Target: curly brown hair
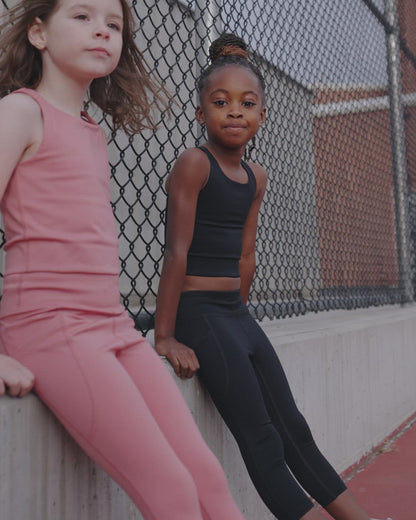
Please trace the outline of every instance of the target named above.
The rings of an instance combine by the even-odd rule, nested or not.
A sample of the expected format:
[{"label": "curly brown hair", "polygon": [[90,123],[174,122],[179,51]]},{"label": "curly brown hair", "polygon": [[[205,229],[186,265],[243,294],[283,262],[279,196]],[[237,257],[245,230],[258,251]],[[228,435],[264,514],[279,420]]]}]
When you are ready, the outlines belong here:
[{"label": "curly brown hair", "polygon": [[[92,80],[89,90],[89,100],[96,104],[104,113],[111,116],[114,130],[122,129],[129,134],[135,134],[146,128],[156,128],[155,111],[166,110],[169,104],[169,96],[162,82],[156,78],[134,41],[134,21],[127,0],[119,0],[123,11],[123,47],[118,66],[110,75]],[[0,98],[22,87],[35,89],[42,78],[42,62],[40,52],[28,41],[27,30],[30,23],[38,16],[45,23],[59,6],[59,0],[21,0],[16,6],[0,16]]]}]

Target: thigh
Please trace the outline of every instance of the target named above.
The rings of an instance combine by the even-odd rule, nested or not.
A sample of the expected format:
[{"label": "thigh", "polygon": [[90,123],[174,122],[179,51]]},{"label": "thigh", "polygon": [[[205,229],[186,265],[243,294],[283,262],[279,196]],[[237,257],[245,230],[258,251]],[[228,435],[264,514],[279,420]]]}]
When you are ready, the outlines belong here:
[{"label": "thigh", "polygon": [[251,359],[251,346],[244,328],[245,315],[240,313],[232,314],[211,313],[203,313],[199,323],[199,338],[187,337],[184,330],[180,338],[185,341],[187,345],[194,349],[200,364],[199,376],[209,392],[222,416],[237,437],[244,431],[253,431],[260,426],[271,422],[264,402],[262,392]]},{"label": "thigh", "polygon": [[276,352],[266,335],[256,321],[250,317],[246,324],[247,335],[250,337],[250,342],[253,346],[253,352],[252,361],[268,412],[285,443],[287,439],[289,430],[291,438],[295,434],[303,438],[305,442],[312,440],[311,432],[303,416],[297,406],[286,375]]},{"label": "thigh", "polygon": [[[32,322],[30,327],[24,324],[16,331],[16,324],[2,327],[2,341],[7,342],[9,353],[14,354],[34,372],[36,379],[35,389],[39,396],[51,409],[69,432],[91,458],[106,470],[128,493],[146,518],[193,520],[201,518],[196,487],[191,476],[167,440],[145,399],[128,373],[108,346],[112,338],[115,343],[121,341],[112,334],[114,328],[109,318],[107,328],[103,325],[84,324],[78,315],[74,317],[60,314]],[[137,350],[150,349],[149,345],[138,336]]]},{"label": "thigh", "polygon": [[129,375],[132,381],[142,396],[156,421],[169,442],[175,449],[180,457],[185,458],[198,454],[211,453],[206,445],[187,405],[174,379],[170,374],[164,363],[149,344],[146,342],[138,348],[134,345],[124,349],[117,354],[120,363]]},{"label": "thigh", "polygon": [[284,417],[284,422],[295,424],[303,419],[297,408],[285,374],[278,358],[267,337],[244,305],[235,304],[230,311],[230,306],[218,304],[208,296],[205,300],[191,294],[186,294],[179,307],[175,333],[179,340],[194,349],[201,366],[199,373],[202,380],[208,389],[216,405],[233,432],[237,434],[235,422],[238,422],[239,428],[253,428],[271,421],[282,435],[286,431],[280,419]]}]

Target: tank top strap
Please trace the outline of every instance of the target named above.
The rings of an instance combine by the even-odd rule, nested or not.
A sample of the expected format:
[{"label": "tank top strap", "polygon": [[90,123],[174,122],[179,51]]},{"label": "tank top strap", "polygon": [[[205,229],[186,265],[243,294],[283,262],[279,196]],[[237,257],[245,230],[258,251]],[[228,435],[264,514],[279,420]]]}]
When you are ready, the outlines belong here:
[{"label": "tank top strap", "polygon": [[34,100],[39,106],[41,111],[43,123],[43,141],[47,140],[55,135],[55,125],[59,123],[56,120],[56,116],[54,107],[43,98],[39,93],[34,90],[27,88],[21,88],[14,91],[13,94],[24,94],[28,96]]},{"label": "tank top strap", "polygon": [[[247,174],[248,178],[248,182],[247,184],[255,188],[256,188],[256,179],[254,173],[248,163],[241,159],[241,164]],[[215,166],[214,171],[219,170],[217,171],[222,172],[221,168],[213,154],[204,146],[197,147],[202,151],[208,156],[210,163],[212,172],[214,166]]]},{"label": "tank top strap", "polygon": [[46,113],[54,111],[54,107],[48,102],[36,91],[32,89],[26,88],[20,88],[20,89],[13,91],[12,94],[24,94],[30,97],[35,100],[40,107],[43,113],[47,114]]},{"label": "tank top strap", "polygon": [[53,136],[54,128],[61,123],[62,117],[66,118],[67,120],[71,120],[75,123],[83,124],[95,130],[99,129],[99,125],[85,112],[82,111],[79,118],[63,111],[60,109],[54,106],[35,90],[27,88],[21,88],[14,91],[13,94],[23,94],[27,95],[37,102],[41,110],[43,119],[44,129],[44,135]]},{"label": "tank top strap", "polygon": [[254,188],[255,191],[256,187],[256,179],[253,171],[249,165],[248,164],[248,163],[242,160],[241,163],[243,167],[247,173],[249,181],[248,184],[252,185]]},{"label": "tank top strap", "polygon": [[214,166],[215,166],[219,167],[218,163],[214,156],[213,155],[207,148],[203,146],[199,146],[198,148],[206,154],[210,162],[211,168]]}]

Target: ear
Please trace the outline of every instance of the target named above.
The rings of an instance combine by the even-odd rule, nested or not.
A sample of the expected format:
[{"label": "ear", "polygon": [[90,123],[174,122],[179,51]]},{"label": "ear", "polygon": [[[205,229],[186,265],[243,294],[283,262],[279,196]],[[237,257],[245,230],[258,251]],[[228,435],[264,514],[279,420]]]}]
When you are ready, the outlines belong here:
[{"label": "ear", "polygon": [[198,105],[195,112],[198,123],[202,125],[205,124],[205,118],[203,110],[201,105]]},{"label": "ear", "polygon": [[46,37],[44,31],[44,22],[37,16],[29,25],[27,31],[28,40],[34,47],[40,51],[44,50],[46,47]]},{"label": "ear", "polygon": [[260,114],[260,125],[262,125],[264,123],[266,115],[266,109],[267,108],[263,107]]}]

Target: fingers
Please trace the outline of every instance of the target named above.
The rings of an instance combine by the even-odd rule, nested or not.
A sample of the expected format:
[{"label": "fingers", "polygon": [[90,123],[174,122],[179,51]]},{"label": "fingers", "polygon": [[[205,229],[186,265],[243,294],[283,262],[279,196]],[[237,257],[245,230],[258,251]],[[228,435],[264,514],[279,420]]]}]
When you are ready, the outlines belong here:
[{"label": "fingers", "polygon": [[33,388],[34,382],[34,376],[31,371],[14,359],[7,356],[1,355],[0,358],[0,395],[3,395],[6,391],[10,396],[17,397],[23,397]]},{"label": "fingers", "polygon": [[175,374],[179,376],[180,378],[180,373],[181,369],[180,364],[175,354],[170,353],[166,353],[165,356],[171,364],[174,370]]},{"label": "fingers", "polygon": [[7,392],[9,396],[15,397],[19,396],[21,391],[21,382],[19,379],[9,378],[7,382]]},{"label": "fingers", "polygon": [[185,346],[184,347],[171,352],[166,356],[172,365],[176,374],[181,378],[185,379],[188,378],[192,378],[195,373],[199,368],[199,363],[195,354],[194,351]]},{"label": "fingers", "polygon": [[15,397],[23,397],[29,393],[33,386],[34,380],[34,376],[31,373],[27,374],[21,374],[19,378],[10,377],[5,381],[8,395]]},{"label": "fingers", "polygon": [[199,368],[199,363],[195,354],[193,350],[186,347],[180,351],[176,353],[178,364],[178,371],[174,370],[180,378],[192,378],[195,373]]},{"label": "fingers", "polygon": [[170,337],[157,342],[156,349],[158,354],[166,357],[171,364],[177,376],[181,378],[191,378],[200,367],[197,357],[194,351],[185,345],[179,342],[174,337]]},{"label": "fingers", "polygon": [[33,374],[30,370],[25,367],[23,367],[23,372],[21,380],[21,386],[20,391],[18,395],[19,397],[23,397],[29,393],[32,389],[33,388],[35,379]]}]

